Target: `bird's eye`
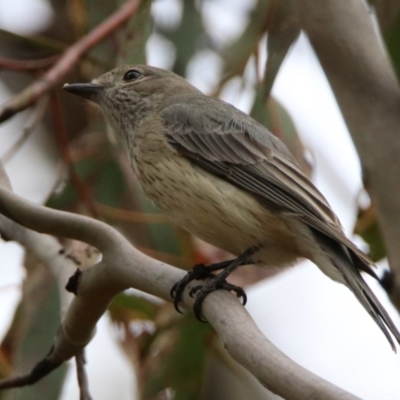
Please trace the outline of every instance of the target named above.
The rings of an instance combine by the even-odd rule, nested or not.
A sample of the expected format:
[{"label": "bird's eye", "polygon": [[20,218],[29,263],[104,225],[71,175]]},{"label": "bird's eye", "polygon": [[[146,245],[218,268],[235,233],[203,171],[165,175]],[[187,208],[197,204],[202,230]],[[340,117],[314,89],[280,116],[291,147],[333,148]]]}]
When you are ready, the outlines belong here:
[{"label": "bird's eye", "polygon": [[124,74],[123,79],[125,81],[131,81],[137,79],[141,76],[141,73],[139,71],[132,69],[133,70],[129,70]]}]

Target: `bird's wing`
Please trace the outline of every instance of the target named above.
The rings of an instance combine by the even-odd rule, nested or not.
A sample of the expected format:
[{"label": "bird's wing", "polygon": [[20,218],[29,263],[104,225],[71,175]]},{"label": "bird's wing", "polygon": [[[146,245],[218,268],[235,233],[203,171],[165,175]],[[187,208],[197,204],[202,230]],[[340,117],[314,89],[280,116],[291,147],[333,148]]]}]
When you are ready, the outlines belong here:
[{"label": "bird's wing", "polygon": [[[162,110],[161,114],[165,125],[165,134],[169,144],[179,152],[189,158],[193,163],[231,183],[255,195],[261,202],[284,212],[292,213],[311,228],[331,238],[345,246],[349,251],[357,267],[374,276],[374,272],[370,269],[371,262],[343,233],[340,223],[324,197],[300,170],[286,146],[265,128],[250,117],[228,104],[212,98],[205,97],[204,104],[190,101],[171,105]],[[202,112],[207,104],[207,113]]]}]

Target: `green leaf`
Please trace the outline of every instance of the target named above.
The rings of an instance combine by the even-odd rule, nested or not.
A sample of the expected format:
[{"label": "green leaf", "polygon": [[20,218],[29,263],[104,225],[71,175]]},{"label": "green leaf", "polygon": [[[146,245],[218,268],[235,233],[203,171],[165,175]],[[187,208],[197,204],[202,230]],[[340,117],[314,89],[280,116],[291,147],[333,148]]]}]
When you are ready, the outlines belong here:
[{"label": "green leaf", "polygon": [[175,342],[164,357],[157,369],[146,383],[144,394],[144,399],[151,398],[161,391],[167,388],[171,388],[174,393],[174,400],[194,400],[200,398],[200,391],[203,383],[206,359],[210,341],[212,337],[213,331],[210,325],[199,323],[192,314],[186,314],[173,329],[177,329]]}]

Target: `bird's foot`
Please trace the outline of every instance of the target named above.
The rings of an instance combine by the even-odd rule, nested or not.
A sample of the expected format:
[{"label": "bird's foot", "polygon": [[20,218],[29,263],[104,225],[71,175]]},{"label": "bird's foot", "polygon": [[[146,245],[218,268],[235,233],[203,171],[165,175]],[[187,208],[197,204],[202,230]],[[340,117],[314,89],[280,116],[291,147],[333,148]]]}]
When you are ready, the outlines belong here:
[{"label": "bird's foot", "polygon": [[179,307],[179,303],[181,302],[183,293],[186,287],[191,281],[196,280],[203,280],[212,276],[214,276],[211,271],[210,268],[203,264],[198,264],[193,267],[193,269],[186,274],[183,278],[172,286],[170,293],[171,296],[174,300],[174,307],[179,313],[183,313]]},{"label": "bird's foot", "polygon": [[193,308],[193,310],[197,319],[202,322],[207,322],[202,316],[202,305],[205,298],[211,293],[216,290],[221,289],[234,292],[238,298],[242,298],[242,304],[245,305],[247,301],[247,296],[245,292],[241,287],[231,284],[226,281],[225,277],[220,275],[216,276],[209,282],[204,285],[200,285],[193,287],[188,294],[192,297],[197,294],[195,302]]},{"label": "bird's foot", "polygon": [[[261,247],[257,245],[248,249],[235,259],[224,261],[206,266],[203,264],[198,264],[179,281],[172,287],[170,292],[171,296],[174,300],[174,305],[176,310],[181,313],[179,306],[184,290],[189,283],[194,280],[203,280],[209,278],[213,278],[208,283],[194,287],[189,293],[192,297],[198,292],[197,298],[194,305],[194,311],[197,318],[201,321],[205,322],[201,315],[202,303],[208,294],[218,289],[222,289],[235,292],[237,296],[243,298],[243,305],[245,305],[247,300],[247,296],[242,288],[228,283],[226,280],[227,276],[235,270],[239,266],[248,264],[251,260],[251,258]],[[221,270],[222,268],[224,270],[217,275],[212,274],[213,271]]]}]

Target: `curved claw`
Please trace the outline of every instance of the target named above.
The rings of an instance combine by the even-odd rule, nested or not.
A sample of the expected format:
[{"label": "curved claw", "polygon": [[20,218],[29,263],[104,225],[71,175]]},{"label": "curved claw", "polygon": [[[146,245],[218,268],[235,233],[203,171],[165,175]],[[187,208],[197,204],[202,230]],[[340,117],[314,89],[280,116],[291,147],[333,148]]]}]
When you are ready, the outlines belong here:
[{"label": "curved claw", "polygon": [[175,298],[175,294],[178,286],[178,282],[176,283],[175,283],[172,287],[170,291],[170,296],[173,298]]},{"label": "curved claw", "polygon": [[179,303],[180,302],[174,301],[174,307],[177,312],[181,314],[183,314],[183,312],[179,307]]},{"label": "curved claw", "polygon": [[179,303],[181,302],[183,293],[187,285],[194,280],[201,280],[212,277],[212,280],[205,284],[204,286],[198,285],[192,288],[188,294],[192,297],[197,296],[193,308],[196,318],[202,322],[207,322],[202,316],[202,304],[207,295],[218,289],[222,289],[235,292],[236,296],[243,299],[241,304],[245,305],[247,301],[247,297],[245,292],[241,287],[233,285],[227,282],[224,275],[221,274],[216,276],[212,274],[211,270],[203,264],[198,264],[179,281],[173,285],[170,291],[170,295],[174,300],[174,306],[177,312],[182,313],[181,309],[179,307]]},{"label": "curved claw", "polygon": [[209,293],[205,294],[207,295],[201,297],[199,296],[196,300],[194,304],[193,309],[195,315],[198,321],[205,323],[208,321],[202,317],[202,305],[204,300]]},{"label": "curved claw", "polygon": [[182,299],[182,295],[185,288],[190,281],[191,280],[189,274],[187,274],[184,278],[173,285],[170,292],[171,296],[174,300],[174,307],[177,312],[183,314],[183,311],[180,309],[179,304]]},{"label": "curved claw", "polygon": [[247,302],[247,296],[243,289],[241,288],[240,287],[241,291],[239,292],[240,291],[236,291],[236,294],[239,299],[242,298],[242,305],[245,306]]},{"label": "curved claw", "polygon": [[179,307],[180,296],[178,296],[179,284],[182,282],[180,281],[179,281],[173,285],[170,291],[170,295],[174,300],[174,307],[177,312],[182,314],[183,313]]},{"label": "curved claw", "polygon": [[[182,296],[184,291],[186,287],[191,281],[195,280],[199,280],[207,278],[212,274],[208,268],[203,264],[198,264],[194,266],[193,270],[189,271],[182,279],[173,285],[170,291],[170,295],[174,300],[174,306],[177,312],[183,313],[179,306],[180,301],[182,300]],[[192,296],[192,288],[190,295]]]}]

